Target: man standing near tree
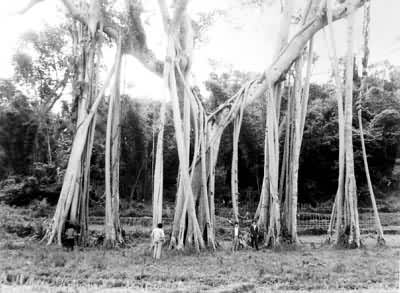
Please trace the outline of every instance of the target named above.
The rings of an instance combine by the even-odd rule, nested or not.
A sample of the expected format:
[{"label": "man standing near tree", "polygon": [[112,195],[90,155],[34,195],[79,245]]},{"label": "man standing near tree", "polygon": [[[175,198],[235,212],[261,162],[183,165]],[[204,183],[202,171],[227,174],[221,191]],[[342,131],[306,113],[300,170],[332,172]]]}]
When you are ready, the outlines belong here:
[{"label": "man standing near tree", "polygon": [[259,229],[257,225],[255,220],[253,220],[251,225],[250,228],[251,244],[252,248],[256,248],[257,251],[258,249],[258,243]]},{"label": "man standing near tree", "polygon": [[158,223],[157,227],[153,229],[151,236],[152,240],[153,252],[153,258],[156,259],[160,259],[161,255],[161,253],[162,245],[165,240],[165,236],[164,232],[162,228],[163,227],[162,223]]},{"label": "man standing near tree", "polygon": [[237,251],[239,247],[239,223],[237,222],[234,223],[233,240],[233,245],[232,249],[233,251]]}]

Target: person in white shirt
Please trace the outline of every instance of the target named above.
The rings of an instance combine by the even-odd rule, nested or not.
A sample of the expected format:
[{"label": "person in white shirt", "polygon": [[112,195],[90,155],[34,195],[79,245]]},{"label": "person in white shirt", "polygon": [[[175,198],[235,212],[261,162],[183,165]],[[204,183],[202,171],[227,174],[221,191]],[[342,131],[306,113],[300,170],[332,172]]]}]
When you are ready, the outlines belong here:
[{"label": "person in white shirt", "polygon": [[160,259],[161,255],[161,253],[162,245],[165,240],[165,236],[164,232],[162,228],[163,227],[162,223],[159,223],[156,228],[154,228],[151,235],[153,249],[153,258],[156,259]]},{"label": "person in white shirt", "polygon": [[232,246],[233,251],[237,251],[239,247],[239,223],[237,222],[236,221],[234,225],[233,238],[233,248]]}]

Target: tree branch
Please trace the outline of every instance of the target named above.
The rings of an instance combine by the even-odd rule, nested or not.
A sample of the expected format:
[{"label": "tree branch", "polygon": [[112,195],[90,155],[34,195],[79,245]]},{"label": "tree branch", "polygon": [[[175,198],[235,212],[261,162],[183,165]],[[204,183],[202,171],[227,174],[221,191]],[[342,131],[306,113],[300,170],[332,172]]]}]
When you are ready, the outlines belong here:
[{"label": "tree branch", "polygon": [[87,21],[87,20],[81,12],[68,0],[61,0],[68,11],[73,18],[81,22],[86,25],[88,24]]},{"label": "tree branch", "polygon": [[[61,0],[71,16],[71,17],[80,22],[83,24],[88,26],[88,19],[80,12],[78,8],[73,5],[70,1],[71,0]],[[110,24],[104,24],[103,28],[103,32],[110,38],[116,41],[118,40],[118,29],[116,29]],[[39,0],[42,1],[44,0]]]},{"label": "tree branch", "polygon": [[159,5],[162,18],[164,28],[165,32],[168,32],[169,26],[170,18],[167,6],[165,2],[165,0],[158,0]]},{"label": "tree branch", "polygon": [[[286,47],[281,52],[281,53],[269,68],[267,68],[259,82],[253,84],[251,90],[253,94],[248,97],[245,103],[250,103],[264,94],[268,88],[278,82],[285,74],[292,64],[298,57],[302,50],[313,36],[320,30],[327,25],[327,19],[326,10],[324,7],[311,21],[302,27],[299,32],[294,35]],[[333,21],[336,21],[344,17],[349,13],[348,5],[346,2],[338,5],[332,12]],[[230,111],[220,111],[219,115],[215,116],[221,116],[229,115],[229,120],[226,122],[230,122],[235,118],[237,113],[230,113]],[[357,9],[363,6],[367,0],[357,0],[352,2],[352,9]],[[219,107],[221,110],[225,107],[229,108],[230,104],[233,102],[232,98],[235,99],[240,96],[235,94],[234,96]],[[217,117],[216,121],[226,121],[223,117]]]},{"label": "tree branch", "polygon": [[173,18],[171,22],[171,29],[175,30],[176,29],[179,27],[181,20],[182,16],[186,10],[189,0],[176,0],[174,4],[175,5],[175,9]]},{"label": "tree branch", "polygon": [[17,14],[24,14],[37,4],[40,2],[41,2],[45,0],[31,0],[27,5],[26,7],[25,7],[21,10],[16,13]]},{"label": "tree branch", "polygon": [[126,1],[127,7],[128,24],[128,28],[124,35],[124,40],[123,44],[124,54],[129,54],[133,56],[139,60],[143,65],[146,68],[160,77],[162,76],[164,66],[163,62],[157,59],[153,51],[148,48],[146,35],[140,16],[142,11],[141,7],[132,2],[133,1]]}]

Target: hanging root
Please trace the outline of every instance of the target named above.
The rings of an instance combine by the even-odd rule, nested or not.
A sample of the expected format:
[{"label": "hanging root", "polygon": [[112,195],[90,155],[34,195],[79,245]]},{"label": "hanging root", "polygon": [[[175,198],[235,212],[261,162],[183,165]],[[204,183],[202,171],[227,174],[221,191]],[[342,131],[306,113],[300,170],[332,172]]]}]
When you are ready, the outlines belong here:
[{"label": "hanging root", "polygon": [[369,2],[365,4],[364,9],[363,33],[364,41],[363,47],[364,55],[362,61],[362,74],[361,85],[358,99],[357,104],[358,120],[360,131],[360,136],[364,166],[367,182],[373,209],[375,220],[375,224],[377,232],[377,245],[380,246],[385,245],[385,243],[382,226],[380,220],[379,215],[372,184],[370,176],[367,156],[364,138],[364,135],[362,121],[362,106],[363,98],[366,94],[367,83],[366,79],[368,74],[367,70],[368,66],[369,50],[368,46],[369,36],[370,12],[370,4]]}]

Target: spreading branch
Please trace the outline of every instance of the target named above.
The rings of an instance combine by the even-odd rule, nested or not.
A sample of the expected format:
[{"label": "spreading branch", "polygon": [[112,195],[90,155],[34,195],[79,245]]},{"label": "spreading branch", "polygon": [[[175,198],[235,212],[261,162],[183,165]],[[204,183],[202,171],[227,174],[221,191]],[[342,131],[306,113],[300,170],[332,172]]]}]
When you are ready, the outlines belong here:
[{"label": "spreading branch", "polygon": [[73,5],[69,0],[61,0],[71,16],[73,18],[77,20],[86,25],[87,25],[87,20],[84,16],[78,9],[78,8]]},{"label": "spreading branch", "polygon": [[169,28],[170,18],[167,6],[165,0],[159,0],[158,3],[159,3],[160,11],[162,19],[165,32],[167,33]]},{"label": "spreading branch", "polygon": [[[280,54],[257,82],[253,84],[252,91],[245,103],[250,103],[255,100],[264,95],[270,85],[273,85],[283,79],[286,73],[294,62],[303,51],[303,49],[315,34],[327,25],[327,14],[326,7],[322,7],[319,12],[294,35],[286,47],[282,50]],[[351,9],[348,9],[348,3],[338,4],[336,8],[332,10],[332,21],[336,21],[348,15],[350,11],[362,7],[367,0],[358,0],[353,1]],[[235,94],[231,99],[220,105],[218,110],[219,114],[214,115],[217,121],[224,121],[222,117],[216,117],[226,115],[230,116],[229,123],[236,117],[237,113],[230,113],[226,110],[239,96]]]},{"label": "spreading branch", "polygon": [[32,8],[37,4],[45,0],[31,0],[24,8],[17,12],[17,14],[24,14]]}]

